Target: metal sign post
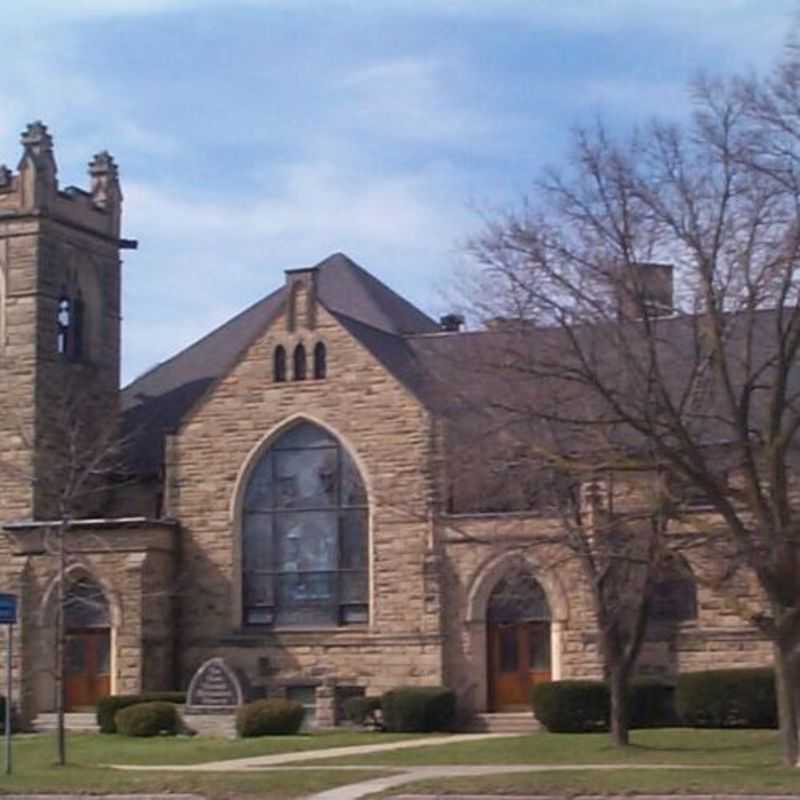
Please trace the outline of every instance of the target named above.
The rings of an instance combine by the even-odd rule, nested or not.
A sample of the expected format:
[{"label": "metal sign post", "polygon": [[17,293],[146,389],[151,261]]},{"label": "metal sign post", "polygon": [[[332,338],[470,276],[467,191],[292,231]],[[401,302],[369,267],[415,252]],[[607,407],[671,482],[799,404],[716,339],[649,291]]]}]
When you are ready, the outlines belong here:
[{"label": "metal sign post", "polygon": [[9,593],[0,593],[0,624],[7,625],[7,667],[6,671],[7,685],[4,726],[5,730],[5,772],[8,776],[12,771],[11,722],[12,692],[13,692],[12,674],[13,640],[13,627],[17,620],[17,596]]}]

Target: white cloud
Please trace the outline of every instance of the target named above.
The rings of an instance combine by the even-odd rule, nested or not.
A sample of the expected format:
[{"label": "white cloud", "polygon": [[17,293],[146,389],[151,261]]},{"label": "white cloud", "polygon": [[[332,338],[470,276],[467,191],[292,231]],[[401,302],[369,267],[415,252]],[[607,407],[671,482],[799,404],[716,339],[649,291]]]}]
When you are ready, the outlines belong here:
[{"label": "white cloud", "polygon": [[364,131],[372,131],[388,137],[431,143],[448,142],[461,148],[475,147],[477,143],[491,141],[492,135],[502,124],[499,119],[457,101],[453,91],[458,85],[453,76],[469,73],[469,65],[443,61],[439,59],[419,59],[405,58],[364,65],[353,70],[338,81],[340,95],[349,108],[347,118]]},{"label": "white cloud", "polygon": [[443,165],[431,164],[419,172],[388,175],[365,174],[358,163],[308,162],[273,168],[271,189],[260,195],[241,195],[231,188],[230,194],[207,199],[193,195],[190,187],[160,186],[151,182],[125,184],[125,235],[145,234],[139,252],[126,258],[125,369],[127,379],[178,350],[281,284],[284,269],[308,265],[342,249],[392,286],[423,305],[433,292],[435,277],[448,261],[453,245],[473,222],[466,207],[459,177]]}]

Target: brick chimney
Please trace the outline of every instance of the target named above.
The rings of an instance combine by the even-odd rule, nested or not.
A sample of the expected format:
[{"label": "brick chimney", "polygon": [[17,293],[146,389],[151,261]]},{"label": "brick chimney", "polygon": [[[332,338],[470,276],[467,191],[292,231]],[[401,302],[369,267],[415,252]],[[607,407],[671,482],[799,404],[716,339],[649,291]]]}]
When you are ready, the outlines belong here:
[{"label": "brick chimney", "polygon": [[673,281],[673,265],[664,263],[642,262],[623,265],[617,291],[618,315],[620,319],[629,320],[669,316],[674,313]]}]

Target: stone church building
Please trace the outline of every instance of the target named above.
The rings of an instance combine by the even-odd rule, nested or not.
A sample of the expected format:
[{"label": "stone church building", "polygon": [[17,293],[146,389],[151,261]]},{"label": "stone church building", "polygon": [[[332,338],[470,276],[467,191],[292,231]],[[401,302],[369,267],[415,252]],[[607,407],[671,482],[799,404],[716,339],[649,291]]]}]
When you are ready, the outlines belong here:
[{"label": "stone church building", "polygon": [[[590,595],[574,566],[552,563],[530,543],[560,523],[539,508],[460,506],[448,499],[447,390],[433,380],[442,348],[482,334],[461,332],[458,318],[436,322],[341,253],[313,266],[274,272],[275,290],[194,344],[120,389],[120,322],[122,315],[122,252],[137,245],[121,235],[122,196],[116,164],[106,151],[91,159],[88,188],[60,187],[50,134],[36,122],[22,134],[22,156],[16,171],[0,166],[0,590],[19,595],[19,624],[14,628],[16,684],[27,717],[55,708],[55,633],[60,606],[64,608],[67,707],[88,707],[104,694],[185,688],[199,665],[219,655],[241,675],[251,696],[290,696],[316,708],[318,723],[334,722],[336,699],[361,690],[373,695],[399,685],[445,684],[455,689],[465,710],[502,711],[524,707],[531,682],[600,674]],[[769,660],[769,647],[710,591],[684,577],[673,637],[648,643],[646,662],[668,673],[711,666],[761,664]],[[117,463],[99,480],[111,452]]]}]

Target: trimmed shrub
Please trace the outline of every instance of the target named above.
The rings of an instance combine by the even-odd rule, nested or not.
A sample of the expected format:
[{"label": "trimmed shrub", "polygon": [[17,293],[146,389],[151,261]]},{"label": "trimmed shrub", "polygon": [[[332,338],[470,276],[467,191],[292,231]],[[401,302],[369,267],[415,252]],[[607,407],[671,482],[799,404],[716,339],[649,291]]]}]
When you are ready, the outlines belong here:
[{"label": "trimmed shrub", "polygon": [[378,724],[377,714],[381,711],[381,697],[374,697],[358,696],[349,698],[344,702],[344,712],[347,720],[355,725],[376,727]]},{"label": "trimmed shrub", "polygon": [[[18,713],[18,709],[16,705],[12,703],[10,717],[12,732],[19,732],[23,727]],[[0,695],[0,734],[5,733],[5,723],[6,699],[4,695]]]},{"label": "trimmed shrub", "polygon": [[638,680],[632,683],[629,692],[629,702],[630,728],[637,728],[671,727],[681,723],[675,710],[674,701],[675,687],[667,684],[652,680]]},{"label": "trimmed shrub", "polygon": [[237,734],[241,737],[255,737],[259,736],[295,734],[300,730],[303,720],[305,711],[302,703],[276,698],[257,701],[240,706],[236,712],[236,726]]},{"label": "trimmed shrub", "polygon": [[754,668],[750,669],[732,669],[687,673],[679,676],[675,696],[675,707],[682,721],[687,725],[694,727],[721,728],[741,727],[756,728],[777,728],[777,709],[774,674],[770,668]]},{"label": "trimmed shrub", "polygon": [[610,700],[608,688],[603,682],[583,680],[565,680],[538,684],[531,689],[531,702],[535,717],[551,732],[593,732],[607,730],[609,725]]},{"label": "trimmed shrub", "polygon": [[178,733],[181,727],[180,716],[175,705],[169,702],[155,701],[134,704],[119,710],[115,716],[115,724],[118,731],[123,735],[135,737],[149,737],[164,734],[174,735]]},{"label": "trimmed shrub", "polygon": [[389,691],[382,696],[381,701],[384,728],[388,731],[397,732],[415,732],[446,731],[452,728],[456,714],[456,697],[453,691],[444,687],[400,687]]},{"label": "trimmed shrub", "polygon": [[152,702],[167,702],[177,704],[185,704],[186,692],[154,692],[136,695],[112,695],[99,699],[96,708],[96,719],[101,733],[116,733],[115,716],[118,710],[141,703]]}]

